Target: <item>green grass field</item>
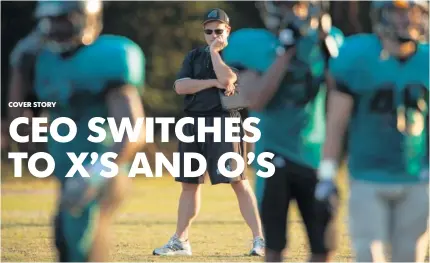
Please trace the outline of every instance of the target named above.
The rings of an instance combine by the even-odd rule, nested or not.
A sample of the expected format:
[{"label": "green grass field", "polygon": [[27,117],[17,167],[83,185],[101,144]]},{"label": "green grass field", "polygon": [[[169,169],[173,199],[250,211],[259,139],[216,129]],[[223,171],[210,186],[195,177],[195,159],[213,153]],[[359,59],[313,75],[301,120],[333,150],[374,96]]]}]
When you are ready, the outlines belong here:
[{"label": "green grass field", "polygon": [[[226,185],[215,186],[205,185],[202,190],[202,206],[200,214],[191,228],[190,237],[194,255],[190,257],[180,257],[176,258],[152,256],[152,250],[156,247],[164,244],[175,231],[178,198],[180,193],[180,185],[174,182],[172,177],[168,176],[164,178],[135,178],[134,186],[129,198],[123,206],[114,226],[115,230],[113,241],[112,261],[137,261],[156,262],[181,261],[194,262],[211,261],[224,262],[239,261],[243,262],[252,261],[262,261],[261,257],[250,257],[246,255],[251,246],[251,232],[242,219],[234,193],[230,186]],[[1,250],[1,261],[56,261],[53,247],[53,241],[50,222],[54,207],[56,183],[50,179],[43,179],[31,180],[25,178],[10,178],[10,174],[3,173],[1,190],[2,202],[1,217],[2,221]],[[289,217],[289,248],[286,261],[305,261],[308,253],[308,247],[303,225],[294,205],[293,210]],[[336,255],[335,261],[353,261],[347,229],[347,220],[345,207],[347,192],[345,179],[341,179],[343,200],[341,212],[338,223],[340,229],[339,238],[339,248]]]}]

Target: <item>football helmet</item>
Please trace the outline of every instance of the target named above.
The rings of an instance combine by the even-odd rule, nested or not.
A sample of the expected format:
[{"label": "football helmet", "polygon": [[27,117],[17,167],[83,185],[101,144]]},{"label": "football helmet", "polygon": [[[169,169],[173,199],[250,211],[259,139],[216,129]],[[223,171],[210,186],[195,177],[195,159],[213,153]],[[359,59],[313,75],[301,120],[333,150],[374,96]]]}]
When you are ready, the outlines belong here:
[{"label": "football helmet", "polygon": [[328,13],[329,6],[328,1],[263,1],[255,3],[256,4],[266,28],[274,32],[278,32],[283,29],[288,28],[303,36],[308,34],[310,30],[316,30],[320,28],[328,32],[331,26],[331,19]]},{"label": "football helmet", "polygon": [[414,42],[424,42],[428,43],[428,31],[429,17],[428,15],[429,1],[422,1],[406,0],[404,1],[373,1],[371,7],[371,18],[374,32],[383,37],[402,43],[413,41]]},{"label": "football helmet", "polygon": [[36,6],[35,17],[38,22],[38,29],[41,33],[48,48],[54,52],[61,53],[69,51],[83,44],[88,45],[94,42],[102,31],[102,9],[103,5],[101,0],[83,0],[81,1],[39,1]]}]

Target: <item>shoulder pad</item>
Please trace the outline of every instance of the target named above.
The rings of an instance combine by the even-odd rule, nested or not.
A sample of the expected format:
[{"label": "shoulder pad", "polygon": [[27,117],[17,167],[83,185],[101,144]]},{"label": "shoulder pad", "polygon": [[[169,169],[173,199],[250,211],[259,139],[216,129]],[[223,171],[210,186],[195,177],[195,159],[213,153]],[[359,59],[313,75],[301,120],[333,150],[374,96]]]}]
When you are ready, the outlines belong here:
[{"label": "shoulder pad", "polygon": [[342,61],[343,64],[348,64],[354,65],[357,59],[360,59],[367,56],[370,52],[369,51],[375,50],[378,44],[377,39],[375,36],[368,34],[360,34],[351,36],[345,38],[339,50],[339,56],[331,60],[332,62],[337,61]]},{"label": "shoulder pad", "polygon": [[375,35],[371,34],[356,34],[358,35],[353,35],[346,38],[344,40],[342,47],[344,49],[344,53],[348,52],[354,54],[356,54],[356,56],[360,56],[361,55],[369,52],[369,48],[374,49],[377,45],[378,41],[379,41]]},{"label": "shoulder pad", "polygon": [[229,43],[233,42],[237,42],[241,44],[249,43],[253,41],[262,40],[264,40],[263,41],[276,39],[276,36],[269,31],[264,29],[263,29],[244,28],[246,29],[241,29],[231,34],[229,38]]},{"label": "shoulder pad", "polygon": [[369,56],[375,53],[374,51],[377,51],[378,44],[378,40],[376,36],[371,34],[358,34],[346,38],[339,50],[339,54],[337,57],[330,59],[329,64],[329,68],[330,72],[336,80],[342,82],[347,85],[349,85],[353,82],[355,83],[357,78],[359,78],[362,76],[356,76],[360,66],[366,66],[367,64],[365,61]]},{"label": "shoulder pad", "polygon": [[223,59],[230,66],[238,68],[246,68],[259,71],[264,71],[267,66],[264,62],[271,55],[276,55],[275,51],[277,46],[279,45],[279,41],[275,35],[264,29],[241,29],[232,34],[229,39],[228,46],[223,51]]},{"label": "shoulder pad", "polygon": [[142,87],[145,80],[145,65],[146,63],[144,54],[141,48],[134,42],[127,38],[119,36],[101,36],[95,43],[92,51],[99,55],[93,56],[98,58],[92,61],[103,67],[103,72],[102,76],[106,78],[106,81],[119,81],[125,84],[133,85],[138,87]]}]

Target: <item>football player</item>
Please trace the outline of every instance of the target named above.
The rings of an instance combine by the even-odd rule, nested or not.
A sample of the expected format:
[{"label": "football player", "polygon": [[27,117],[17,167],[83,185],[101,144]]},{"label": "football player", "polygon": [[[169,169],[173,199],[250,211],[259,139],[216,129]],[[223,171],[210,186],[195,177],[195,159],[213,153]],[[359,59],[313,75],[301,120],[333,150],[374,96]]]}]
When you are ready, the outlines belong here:
[{"label": "football player", "polygon": [[321,148],[324,141],[326,91],[325,82],[327,60],[341,43],[344,35],[338,29],[331,27],[330,18],[324,11],[323,3],[319,1],[264,1],[258,3],[259,10],[267,29],[242,29],[232,34],[224,54],[225,62],[241,71],[239,93],[247,99],[252,115],[260,119],[258,126],[261,132],[261,138],[255,147],[256,152],[273,152],[275,156],[272,161],[276,169],[272,177],[264,179],[257,176],[257,194],[260,203],[266,241],[266,261],[282,262],[282,252],[286,246],[287,216],[290,200],[296,200],[306,228],[312,253],[310,260],[319,262],[329,260],[334,247],[325,240],[334,240],[333,216],[322,202],[315,202],[314,191],[317,181],[316,169],[319,165]]},{"label": "football player", "polygon": [[[86,138],[93,133],[88,129],[88,121],[94,117],[113,117],[118,125],[122,118],[129,118],[134,126],[136,118],[145,116],[139,93],[144,85],[145,67],[145,57],[139,46],[127,38],[113,35],[100,35],[102,27],[102,2],[95,0],[89,1],[41,1],[37,3],[35,15],[43,38],[43,45],[34,59],[34,84],[31,88],[39,101],[57,102],[55,108],[48,108],[49,121],[62,117],[71,118],[77,125],[77,134],[71,142],[65,143],[56,142],[52,137],[48,137],[48,150],[55,160],[56,164],[54,173],[61,185],[58,212],[55,221],[55,237],[60,261],[108,261],[109,235],[114,215],[124,197],[128,187],[127,167],[135,153],[141,148],[144,142],[144,126],[137,142],[133,143],[126,138],[119,142],[114,141],[107,125],[103,126],[107,135],[106,139],[100,143],[92,143]],[[65,177],[73,165],[67,152],[78,154],[83,152],[98,153],[99,159],[93,165],[87,157],[83,164],[90,177],[84,177],[78,171],[70,178]],[[115,161],[119,168],[119,175],[108,179],[100,175],[103,170],[109,172],[100,162],[100,156],[106,152],[113,152],[119,154]],[[67,125],[59,125],[58,131],[61,136],[68,133]],[[16,92],[16,99],[21,101],[25,91]]]},{"label": "football player", "polygon": [[[360,34],[349,37],[341,48],[338,57],[330,62],[330,71],[335,83],[335,91],[331,92],[329,97],[327,132],[323,158],[318,172],[320,180],[315,193],[318,200],[327,200],[336,187],[333,181],[337,171],[337,163],[345,130],[349,126],[348,145],[348,163],[350,178],[349,218],[350,232],[357,262],[384,262],[390,259],[396,262],[424,261],[428,244],[429,186],[428,162],[429,158],[428,137],[429,56],[428,39],[428,1],[373,1],[371,15],[374,34]],[[387,245],[391,245],[391,257],[385,257]]]},{"label": "football player", "polygon": [[[23,101],[35,101],[34,94],[28,92],[33,84],[34,78],[34,58],[42,44],[42,38],[40,32],[35,28],[26,36],[17,42],[9,57],[10,71],[10,78],[8,90],[8,97],[9,101],[18,101],[19,97]],[[12,145],[17,146],[20,152],[29,152],[30,154],[41,150],[45,144],[31,142],[23,144],[9,142],[8,125],[13,119],[24,116],[29,118],[43,115],[41,108],[31,108],[7,107],[7,120],[5,120],[4,124],[5,129],[2,128],[2,145],[12,147]],[[28,135],[31,133],[31,125],[27,126],[19,126],[19,134]],[[25,91],[25,96],[21,96],[21,92]]]}]

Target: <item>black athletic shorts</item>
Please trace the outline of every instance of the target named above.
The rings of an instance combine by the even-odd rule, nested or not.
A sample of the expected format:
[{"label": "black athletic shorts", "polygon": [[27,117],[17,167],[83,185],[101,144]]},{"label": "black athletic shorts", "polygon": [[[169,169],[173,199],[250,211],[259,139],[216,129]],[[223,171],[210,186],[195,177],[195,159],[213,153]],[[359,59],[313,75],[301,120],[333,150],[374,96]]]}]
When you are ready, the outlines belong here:
[{"label": "black athletic shorts", "polygon": [[[184,125],[183,132],[186,136],[194,136],[194,142],[188,143],[179,141],[178,151],[180,155],[180,172],[179,177],[175,178],[176,181],[185,183],[196,184],[203,184],[205,180],[205,176],[209,174],[210,180],[212,185],[223,183],[230,183],[246,179],[244,172],[234,178],[230,178],[223,175],[218,171],[218,160],[224,153],[233,152],[238,153],[245,162],[246,167],[246,158],[245,143],[242,139],[244,135],[244,131],[241,124],[237,124],[240,128],[240,132],[233,135],[241,137],[241,142],[226,142],[224,129],[225,131],[226,118],[233,117],[241,117],[237,111],[232,113],[226,113],[218,116],[202,117],[194,117],[194,125],[190,124]],[[184,153],[199,153],[205,158],[207,165],[206,173],[199,177],[185,177],[183,169],[184,163]],[[205,142],[198,142],[198,133],[199,127],[197,118],[204,118],[206,127],[214,127],[214,118],[220,118],[221,122],[221,142],[214,142],[214,133],[205,133]],[[236,164],[235,160],[230,162],[226,162],[225,166],[228,170],[228,164],[232,170],[236,170]],[[194,171],[198,170],[199,163],[195,160],[191,164],[191,170]]]},{"label": "black athletic shorts", "polygon": [[[314,197],[314,193],[317,180],[316,170],[301,165],[291,161],[286,158],[275,153],[275,157],[271,160],[276,169],[274,175],[265,180],[264,193],[262,203],[262,221],[265,234],[266,244],[267,248],[280,253],[287,245],[287,222],[289,205],[291,200],[295,199],[306,229],[310,247],[313,254],[324,254],[335,249],[336,242],[335,237],[334,216],[324,213],[324,208],[322,203],[316,201]],[[274,152],[268,149],[267,152]]]}]

